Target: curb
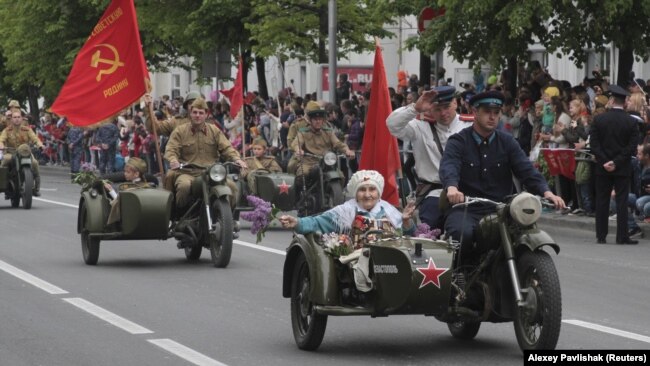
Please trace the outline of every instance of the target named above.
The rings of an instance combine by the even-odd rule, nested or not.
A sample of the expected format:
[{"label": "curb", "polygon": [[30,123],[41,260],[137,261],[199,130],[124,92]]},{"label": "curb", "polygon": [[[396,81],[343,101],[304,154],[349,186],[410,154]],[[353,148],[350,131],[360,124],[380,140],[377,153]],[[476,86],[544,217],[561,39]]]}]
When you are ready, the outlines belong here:
[{"label": "curb", "polygon": [[[594,217],[569,215],[564,215],[557,213],[543,213],[538,222],[541,225],[549,227],[559,227],[592,232],[595,239],[595,232],[596,230]],[[642,222],[637,222],[643,233],[643,238],[650,238],[650,226]],[[608,220],[609,228],[609,234],[616,234],[616,221]]]}]

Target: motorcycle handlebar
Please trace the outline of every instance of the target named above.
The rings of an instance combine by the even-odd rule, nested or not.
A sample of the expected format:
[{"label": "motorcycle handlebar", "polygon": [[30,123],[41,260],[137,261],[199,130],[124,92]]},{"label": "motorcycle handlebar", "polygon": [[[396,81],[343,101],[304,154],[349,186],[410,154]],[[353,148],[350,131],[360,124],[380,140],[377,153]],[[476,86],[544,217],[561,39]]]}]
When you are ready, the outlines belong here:
[{"label": "motorcycle handlebar", "polygon": [[[504,203],[491,200],[486,198],[476,197],[465,196],[465,201],[460,203],[455,204],[451,207],[459,207],[468,206],[475,203],[488,203],[496,206]],[[540,197],[540,200],[543,207],[555,208],[555,204],[549,198]]]}]

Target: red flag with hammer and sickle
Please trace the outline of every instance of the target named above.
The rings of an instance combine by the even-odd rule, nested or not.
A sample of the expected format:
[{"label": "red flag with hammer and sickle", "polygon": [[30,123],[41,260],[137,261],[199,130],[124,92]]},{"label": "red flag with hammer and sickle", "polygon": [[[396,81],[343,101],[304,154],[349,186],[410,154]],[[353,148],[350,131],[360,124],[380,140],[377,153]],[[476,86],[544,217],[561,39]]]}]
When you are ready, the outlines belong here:
[{"label": "red flag with hammer and sickle", "polygon": [[57,114],[65,117],[73,124],[79,126],[87,126],[110,118],[139,99],[147,90],[146,80],[149,76],[142,50],[134,4],[132,0],[113,0],[102,16],[78,54],[67,79],[51,108]]}]

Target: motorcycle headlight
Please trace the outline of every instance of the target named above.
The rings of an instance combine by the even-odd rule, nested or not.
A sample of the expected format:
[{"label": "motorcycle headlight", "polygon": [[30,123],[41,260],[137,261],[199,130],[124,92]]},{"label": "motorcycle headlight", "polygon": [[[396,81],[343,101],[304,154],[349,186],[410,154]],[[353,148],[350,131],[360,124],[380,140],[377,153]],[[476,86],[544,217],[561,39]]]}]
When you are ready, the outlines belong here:
[{"label": "motorcycle headlight", "polygon": [[328,166],[332,166],[336,164],[337,158],[336,154],[332,152],[329,152],[324,155],[324,163]]},{"label": "motorcycle headlight", "polygon": [[521,225],[526,226],[531,225],[537,221],[541,215],[542,207],[540,199],[532,194],[524,192],[514,197],[510,204],[509,210],[510,214],[514,221]]},{"label": "motorcycle headlight", "polygon": [[219,183],[225,180],[227,175],[227,173],[226,169],[223,165],[219,164],[215,164],[210,168],[209,173],[209,179],[215,183]]}]

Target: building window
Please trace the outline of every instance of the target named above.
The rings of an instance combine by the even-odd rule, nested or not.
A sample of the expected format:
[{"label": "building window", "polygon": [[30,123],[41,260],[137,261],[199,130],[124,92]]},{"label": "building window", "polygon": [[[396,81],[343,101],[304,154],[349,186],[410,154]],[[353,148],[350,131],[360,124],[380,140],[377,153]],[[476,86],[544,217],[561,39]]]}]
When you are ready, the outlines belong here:
[{"label": "building window", "polygon": [[172,98],[176,98],[176,97],[180,96],[180,89],[181,83],[179,74],[173,74],[171,75],[172,79],[172,86],[171,90]]},{"label": "building window", "polygon": [[608,48],[601,52],[593,51],[589,51],[585,71],[585,76],[589,78],[593,78],[593,71],[599,70],[603,76],[609,76],[611,73],[610,66],[611,68],[611,53],[609,48]]}]

